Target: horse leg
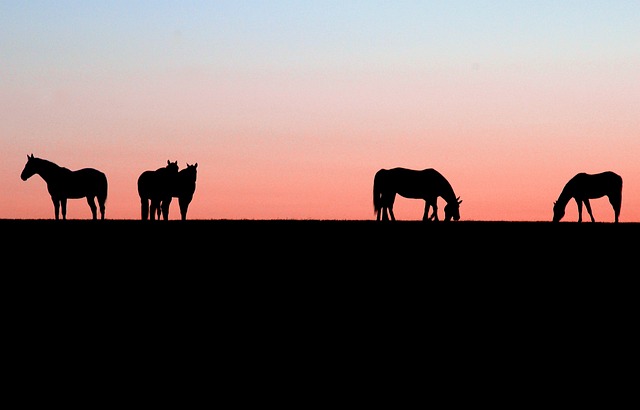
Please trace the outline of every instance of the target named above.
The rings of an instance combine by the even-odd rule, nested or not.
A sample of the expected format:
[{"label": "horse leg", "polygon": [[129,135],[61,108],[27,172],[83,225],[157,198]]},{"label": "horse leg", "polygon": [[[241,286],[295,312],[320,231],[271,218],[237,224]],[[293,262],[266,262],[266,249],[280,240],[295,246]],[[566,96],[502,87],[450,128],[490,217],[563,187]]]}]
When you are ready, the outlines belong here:
[{"label": "horse leg", "polygon": [[382,221],[395,221],[395,216],[393,211],[393,207],[395,199],[396,193],[385,193],[383,192],[381,196],[382,208]]},{"label": "horse leg", "polygon": [[169,216],[169,210],[172,199],[170,196],[161,201],[159,210],[158,219],[160,219],[160,211],[162,214],[162,216],[164,220],[168,220]]},{"label": "horse leg", "polygon": [[187,215],[188,207],[192,199],[192,197],[187,196],[185,197],[179,197],[179,204],[181,215],[181,220],[185,220],[187,219]]},{"label": "horse leg", "polygon": [[431,202],[431,205],[433,209],[433,211],[430,219],[431,219],[434,221],[439,221],[439,218],[437,212],[438,209],[437,204],[437,200],[433,200],[433,202]]},{"label": "horse leg", "polygon": [[141,220],[147,220],[149,215],[149,203],[148,199],[144,198],[141,198]]},{"label": "horse leg", "polygon": [[102,197],[104,198],[98,198],[99,207],[100,211],[100,219],[104,221],[105,217],[106,205],[105,207],[106,198]]},{"label": "horse leg", "polygon": [[617,195],[613,196],[609,196],[609,201],[613,208],[614,212],[615,219],[615,223],[618,223],[621,209],[621,195]]},{"label": "horse leg", "polygon": [[155,220],[156,218],[156,214],[158,211],[159,205],[159,201],[155,199],[151,199],[151,202],[149,214],[149,219],[151,220]]},{"label": "horse leg", "polygon": [[578,215],[578,221],[579,223],[582,222],[582,200],[580,200],[576,198],[575,200],[577,205]]},{"label": "horse leg", "polygon": [[382,221],[396,220],[395,219],[393,212],[392,207],[388,206],[384,206],[381,208],[382,214]]},{"label": "horse leg", "polygon": [[595,222],[595,220],[592,211],[589,199],[585,199],[584,202],[586,208],[590,217],[591,221],[591,222]]},{"label": "horse leg", "polygon": [[[422,220],[425,221],[436,221],[438,220],[437,205],[435,201],[425,199],[424,202],[424,215],[422,216]],[[433,207],[433,212],[430,216],[429,214],[429,209]]]},{"label": "horse leg", "polygon": [[92,214],[92,219],[95,220],[97,219],[97,208],[96,206],[94,197],[90,196],[87,196],[86,199],[89,206],[91,210]]},{"label": "horse leg", "polygon": [[60,203],[59,202],[57,198],[53,198],[52,196],[52,201],[54,206],[54,210],[55,220],[59,220]]},{"label": "horse leg", "polygon": [[428,221],[432,218],[429,217],[429,212],[431,205],[426,199],[425,202],[423,217],[422,220],[424,221]]},{"label": "horse leg", "polygon": [[62,198],[60,201],[60,207],[62,215],[62,219],[65,220],[66,220],[66,214],[67,198]]}]

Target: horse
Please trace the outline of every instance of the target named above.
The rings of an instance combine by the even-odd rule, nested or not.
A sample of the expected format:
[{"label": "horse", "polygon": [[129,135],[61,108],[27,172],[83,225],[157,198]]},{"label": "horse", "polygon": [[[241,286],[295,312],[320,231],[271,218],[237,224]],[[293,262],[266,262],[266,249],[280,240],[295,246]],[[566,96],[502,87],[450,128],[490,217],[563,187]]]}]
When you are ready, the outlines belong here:
[{"label": "horse", "polygon": [[160,210],[163,203],[168,197],[170,202],[166,202],[166,207],[170,203],[171,193],[171,188],[175,183],[178,173],[178,168],[177,161],[173,162],[167,160],[167,166],[153,170],[147,170],[141,173],[137,181],[138,195],[139,193],[141,204],[141,219],[145,220],[149,219],[154,220],[157,212],[160,220]]},{"label": "horse", "polygon": [[173,197],[177,197],[179,201],[179,205],[181,216],[181,220],[187,220],[187,213],[190,202],[192,201],[196,186],[197,170],[198,163],[191,165],[187,163],[187,167],[179,171],[173,187],[171,187],[171,196],[163,200],[161,205],[157,210],[159,220],[162,214],[165,220],[169,218],[169,207]]},{"label": "horse", "polygon": [[623,181],[621,176],[611,171],[606,171],[596,174],[578,173],[567,182],[560,194],[557,200],[553,204],[553,222],[559,222],[564,216],[567,203],[573,198],[577,204],[578,214],[578,222],[582,222],[582,205],[584,204],[590,217],[591,222],[595,222],[589,199],[595,199],[607,196],[614,211],[615,219],[615,223],[618,223],[621,208],[622,198],[622,189]]},{"label": "horse", "polygon": [[107,176],[102,172],[93,168],[84,168],[73,171],[45,159],[37,158],[32,154],[27,156],[27,161],[20,177],[24,182],[37,173],[46,183],[48,191],[53,202],[56,220],[60,220],[60,211],[64,220],[66,220],[67,199],[77,199],[86,197],[87,202],[91,210],[93,220],[97,220],[97,207],[95,202],[97,198],[100,214],[100,219],[105,220],[105,205],[107,197],[108,187]]},{"label": "horse", "polygon": [[[391,169],[381,169],[374,175],[373,194],[373,203],[377,221],[395,220],[393,209],[396,194],[409,199],[422,199],[426,202],[422,221],[439,221],[437,210],[437,198],[441,197],[446,201],[444,221],[456,220],[460,219],[459,207],[462,202],[455,194],[451,185],[443,175],[434,169],[430,168],[421,170],[415,170],[398,167]],[[429,208],[433,208],[433,213],[429,215]]]}]

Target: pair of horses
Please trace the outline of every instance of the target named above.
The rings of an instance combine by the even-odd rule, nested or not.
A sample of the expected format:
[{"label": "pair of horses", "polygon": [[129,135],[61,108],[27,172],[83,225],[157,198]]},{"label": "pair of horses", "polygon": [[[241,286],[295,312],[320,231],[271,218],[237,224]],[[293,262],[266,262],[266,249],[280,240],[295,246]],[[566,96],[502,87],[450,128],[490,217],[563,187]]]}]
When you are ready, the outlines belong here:
[{"label": "pair of horses", "polygon": [[[24,182],[34,175],[38,175],[46,182],[48,191],[54,206],[55,220],[61,219],[66,220],[68,199],[76,199],[85,198],[91,210],[93,220],[98,219],[98,208],[100,213],[100,220],[105,220],[105,209],[108,190],[107,176],[102,172],[93,168],[84,168],[73,171],[45,159],[37,158],[32,154],[27,156],[27,161],[20,176]],[[141,199],[142,219],[155,219],[156,213],[159,220],[161,216],[168,220],[169,206],[173,197],[178,197],[182,221],[186,220],[188,207],[194,196],[197,173],[197,163],[191,165],[187,163],[187,168],[178,171],[177,161],[173,162],[167,161],[167,166],[154,171],[146,171],[141,174],[138,180],[138,191]]]},{"label": "pair of horses", "polygon": [[[437,171],[433,169],[414,170],[403,168],[381,169],[374,175],[373,194],[373,203],[377,221],[395,220],[393,209],[396,194],[410,199],[423,199],[425,203],[423,221],[439,220],[437,212],[437,198],[442,197],[447,203],[444,209],[445,221],[460,220],[459,206],[462,201],[456,196],[450,183]],[[574,198],[578,208],[578,222],[582,222],[582,209],[584,204],[592,222],[595,222],[589,200],[607,196],[614,211],[614,222],[618,223],[621,209],[622,197],[622,178],[616,173],[609,171],[595,174],[578,173],[566,183],[557,201],[553,203],[553,222],[559,222],[564,216],[567,203]],[[430,207],[434,211],[429,215]]]},{"label": "pair of horses", "polygon": [[137,184],[138,191],[141,203],[141,220],[149,220],[161,219],[168,220],[170,205],[174,197],[178,198],[181,216],[181,220],[186,220],[188,208],[192,200],[195,191],[197,174],[197,163],[193,164],[187,164],[187,167],[179,171],[177,161],[173,162],[167,160],[167,166],[153,170],[147,170],[141,173],[138,179]]}]

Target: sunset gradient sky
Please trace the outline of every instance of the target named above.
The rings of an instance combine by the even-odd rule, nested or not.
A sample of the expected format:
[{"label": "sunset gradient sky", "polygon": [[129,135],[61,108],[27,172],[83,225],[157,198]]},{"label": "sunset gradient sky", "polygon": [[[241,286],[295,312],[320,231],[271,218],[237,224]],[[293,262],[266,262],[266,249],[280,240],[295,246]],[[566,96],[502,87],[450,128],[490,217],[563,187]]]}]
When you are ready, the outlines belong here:
[{"label": "sunset gradient sky", "polygon": [[[136,180],[142,172],[177,160],[180,168],[198,162],[197,190],[189,210],[189,219],[304,219],[373,220],[372,179],[379,168],[436,168],[446,177],[462,200],[460,220],[551,221],[553,204],[566,182],[578,172],[616,171],[624,180],[621,222],[640,222],[640,0],[423,1],[331,0],[302,1],[181,1],[0,0],[0,219],[52,219],[55,213],[44,182],[38,175],[25,182],[19,178],[29,153],[72,169],[92,167],[107,173],[109,184],[106,219],[140,219]],[[398,197],[394,214],[401,220],[420,220],[424,202]],[[606,198],[591,201],[597,222],[613,222],[613,211]],[[68,219],[91,218],[85,199],[68,201]],[[563,221],[576,221],[578,212],[572,200]],[[176,199],[170,211],[170,219],[180,219]]]}]

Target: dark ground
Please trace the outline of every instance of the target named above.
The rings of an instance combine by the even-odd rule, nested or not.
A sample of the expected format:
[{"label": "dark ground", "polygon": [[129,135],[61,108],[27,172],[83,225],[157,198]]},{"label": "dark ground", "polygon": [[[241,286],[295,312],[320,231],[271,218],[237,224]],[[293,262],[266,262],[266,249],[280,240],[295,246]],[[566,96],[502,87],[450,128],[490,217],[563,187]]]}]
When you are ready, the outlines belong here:
[{"label": "dark ground", "polygon": [[186,221],[92,220],[0,220],[7,263],[19,271],[59,278],[71,277],[106,286],[119,286],[120,282],[149,288],[156,286],[172,291],[183,286],[197,290],[209,288],[209,284],[254,287],[259,291],[281,292],[296,286],[308,292],[334,292],[352,288],[372,292],[416,292],[441,286],[457,292],[492,293],[510,286],[519,291],[587,287],[595,288],[622,285],[637,275],[640,227],[639,223],[541,222],[495,222],[473,221],[443,222],[399,221],[394,222],[311,220],[190,220]]},{"label": "dark ground", "polygon": [[[570,388],[570,382],[601,391],[612,386],[618,395],[635,390],[627,376],[637,363],[638,259],[639,223],[459,222],[293,221],[212,220],[160,221],[108,220],[104,221],[0,220],[3,239],[4,349],[17,365],[6,368],[14,380],[31,380],[33,373],[46,380],[58,380],[60,372],[75,374],[74,389],[89,392],[98,384],[109,388],[93,394],[109,398],[131,391],[165,400],[165,392],[145,389],[144,382],[213,402],[227,399],[237,403],[348,403],[379,403],[380,391],[399,391],[416,396],[425,404],[424,391],[437,391],[446,402],[482,404],[556,402],[559,393],[574,402],[573,396],[592,397],[590,393]],[[189,399],[182,396],[172,402],[183,406]],[[393,404],[394,408],[402,401],[394,395]]]},{"label": "dark ground", "polygon": [[[549,269],[585,260],[606,263],[635,255],[640,223],[636,223],[516,222],[469,221],[443,222],[398,221],[394,222],[314,220],[217,220],[161,221],[109,220],[101,221],[79,220],[58,221],[50,220],[0,220],[0,228],[4,234],[6,246],[13,251],[24,251],[30,261],[37,261],[41,255],[50,255],[61,266],[73,259],[83,259],[87,265],[121,262],[126,266],[142,268],[160,260],[163,265],[175,263],[206,269],[221,265],[229,271],[284,269],[308,269],[327,268],[329,273],[350,268],[390,274],[394,266],[413,268],[424,274],[434,269],[460,272],[508,265],[516,269],[549,262]],[[66,267],[71,268],[76,264],[70,263]]]}]

